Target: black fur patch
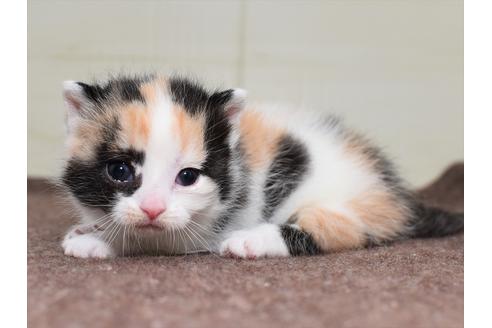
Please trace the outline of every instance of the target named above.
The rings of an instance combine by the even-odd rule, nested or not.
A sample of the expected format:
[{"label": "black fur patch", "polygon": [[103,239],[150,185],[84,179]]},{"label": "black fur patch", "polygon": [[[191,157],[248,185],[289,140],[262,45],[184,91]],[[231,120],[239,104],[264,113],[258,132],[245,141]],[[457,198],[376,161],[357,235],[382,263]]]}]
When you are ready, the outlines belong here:
[{"label": "black fur patch", "polygon": [[209,99],[209,95],[207,91],[199,84],[188,79],[183,78],[179,77],[173,77],[169,79],[169,91],[174,102],[183,106],[185,110],[189,112],[192,116],[203,112],[207,110],[207,106]]},{"label": "black fur patch", "polygon": [[236,215],[237,211],[245,207],[248,202],[249,194],[249,189],[246,183],[237,190],[234,193],[231,197],[231,204],[226,212],[215,221],[212,230],[215,232],[219,232],[223,230],[234,216]]},{"label": "black fur patch", "polygon": [[103,132],[103,141],[96,150],[96,158],[91,161],[83,161],[79,159],[72,159],[67,162],[62,178],[62,182],[77,199],[83,204],[90,207],[100,208],[105,212],[109,212],[115,201],[117,193],[121,193],[126,196],[133,194],[140,186],[142,177],[137,175],[132,183],[119,183],[114,181],[108,176],[106,167],[108,162],[116,159],[137,164],[142,165],[144,161],[144,153],[132,149],[122,150],[118,150],[111,147],[116,137],[119,130],[119,125],[116,119],[113,123],[108,125]]},{"label": "black fur patch", "polygon": [[222,231],[227,225],[231,219],[231,218],[235,216],[238,211],[243,208],[247,205],[249,201],[250,185],[249,179],[250,175],[249,169],[247,168],[243,159],[244,157],[244,152],[239,143],[234,150],[235,156],[239,156],[240,160],[239,159],[240,164],[236,164],[241,166],[239,178],[232,185],[231,190],[230,203],[228,204],[228,208],[225,214],[219,217],[215,222],[213,227],[213,231],[218,232]]},{"label": "black fur patch", "polygon": [[314,255],[322,253],[320,249],[316,244],[314,240],[310,234],[294,227],[290,225],[282,225],[280,228],[282,236],[289,250],[289,252],[292,256],[307,255]]},{"label": "black fur patch", "polygon": [[451,213],[438,208],[426,206],[422,204],[418,204],[415,210],[414,218],[410,221],[411,237],[429,238],[432,237],[441,237],[463,231],[464,227],[464,213]]},{"label": "black fur patch", "polygon": [[108,99],[109,93],[107,88],[104,88],[99,85],[91,85],[80,82],[76,83],[81,86],[83,88],[85,96],[92,102],[95,104],[99,105],[106,101]]},{"label": "black fur patch", "polygon": [[134,101],[145,103],[145,99],[139,90],[141,84],[149,79],[150,77],[133,78],[125,77],[120,77],[109,80],[106,84],[102,85],[95,84],[91,85],[80,82],[77,82],[83,89],[87,98],[97,106],[100,106],[108,102],[113,101],[133,102]]},{"label": "black fur patch", "polygon": [[230,166],[231,158],[231,150],[229,144],[229,136],[231,129],[230,123],[225,116],[225,114],[222,107],[209,107],[206,118],[205,136],[204,138],[206,147],[207,157],[203,165],[203,172],[219,184],[221,200],[225,200],[229,197],[231,186]]},{"label": "black fur patch", "polygon": [[264,188],[264,194],[265,204],[262,213],[265,220],[269,219],[275,210],[297,187],[307,172],[309,167],[309,157],[306,149],[304,145],[290,136],[285,136],[280,140],[276,155],[273,160],[268,173]]},{"label": "black fur patch", "polygon": [[132,79],[120,79],[115,82],[117,86],[116,88],[120,93],[123,100],[128,102],[137,101],[145,103],[145,100],[143,96],[140,92],[139,88],[141,84],[141,81]]}]

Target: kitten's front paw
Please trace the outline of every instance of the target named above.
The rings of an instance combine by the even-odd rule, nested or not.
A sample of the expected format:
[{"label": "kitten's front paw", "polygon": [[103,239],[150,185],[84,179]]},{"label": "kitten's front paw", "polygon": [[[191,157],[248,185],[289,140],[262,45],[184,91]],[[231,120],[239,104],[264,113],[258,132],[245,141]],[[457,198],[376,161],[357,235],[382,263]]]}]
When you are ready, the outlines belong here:
[{"label": "kitten's front paw", "polygon": [[265,224],[250,230],[242,230],[233,232],[229,238],[222,242],[220,249],[220,255],[225,256],[252,259],[263,257],[282,257],[289,256],[289,251],[282,237],[278,226],[270,224]]},{"label": "kitten's front paw", "polygon": [[89,234],[79,235],[70,237],[72,238],[67,238],[63,241],[62,246],[64,250],[65,255],[72,256],[80,258],[106,258],[113,257],[114,253],[110,246],[104,241],[94,236]]}]

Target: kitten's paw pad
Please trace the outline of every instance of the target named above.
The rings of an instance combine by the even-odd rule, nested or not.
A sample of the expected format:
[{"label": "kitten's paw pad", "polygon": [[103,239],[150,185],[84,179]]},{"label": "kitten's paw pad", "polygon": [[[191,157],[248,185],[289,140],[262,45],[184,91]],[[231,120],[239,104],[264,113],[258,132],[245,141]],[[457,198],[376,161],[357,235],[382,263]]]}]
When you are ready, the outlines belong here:
[{"label": "kitten's paw pad", "polygon": [[264,257],[280,257],[289,256],[288,250],[277,226],[271,225],[263,225],[251,230],[244,230],[235,232],[221,244],[220,253],[222,256],[239,258],[254,259]]},{"label": "kitten's paw pad", "polygon": [[109,258],[114,256],[114,253],[110,246],[104,241],[93,236],[89,235],[80,235],[76,236],[71,236],[71,238],[67,238],[63,241],[62,246],[64,250],[65,255],[81,258]]}]

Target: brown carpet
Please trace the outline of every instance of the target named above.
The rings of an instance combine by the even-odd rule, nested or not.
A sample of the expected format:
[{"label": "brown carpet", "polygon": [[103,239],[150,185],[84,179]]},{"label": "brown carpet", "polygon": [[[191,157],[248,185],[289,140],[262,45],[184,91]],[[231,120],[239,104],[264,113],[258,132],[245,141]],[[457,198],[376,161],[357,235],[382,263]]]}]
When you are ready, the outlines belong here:
[{"label": "brown carpet", "polygon": [[[442,239],[412,240],[397,243],[393,245],[313,257],[249,260],[225,259],[212,255],[200,255],[173,257],[120,258],[112,260],[83,260],[64,256],[59,245],[60,238],[72,221],[61,206],[56,204],[50,187],[41,181],[29,180],[28,186],[28,325],[32,327],[316,327],[463,327],[464,258],[462,234]],[[463,210],[463,164],[455,164],[434,183],[420,191],[424,200],[452,210]]]}]

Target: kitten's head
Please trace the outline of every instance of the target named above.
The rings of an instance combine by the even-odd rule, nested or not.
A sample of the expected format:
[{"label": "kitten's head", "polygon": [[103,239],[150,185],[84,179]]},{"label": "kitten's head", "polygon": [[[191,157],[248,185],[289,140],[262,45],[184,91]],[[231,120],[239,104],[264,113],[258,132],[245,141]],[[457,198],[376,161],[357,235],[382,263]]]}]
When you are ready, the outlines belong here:
[{"label": "kitten's head", "polygon": [[64,98],[67,109],[67,135],[66,146],[68,157],[61,180],[83,210],[96,218],[104,214],[116,223],[136,227],[136,231],[157,231],[183,228],[192,220],[205,220],[213,216],[230,197],[231,180],[229,139],[233,120],[244,104],[244,93],[241,89],[210,93],[192,81],[180,78],[141,77],[137,78],[115,78],[102,85],[91,85],[79,82],[68,81],[64,83]]}]

